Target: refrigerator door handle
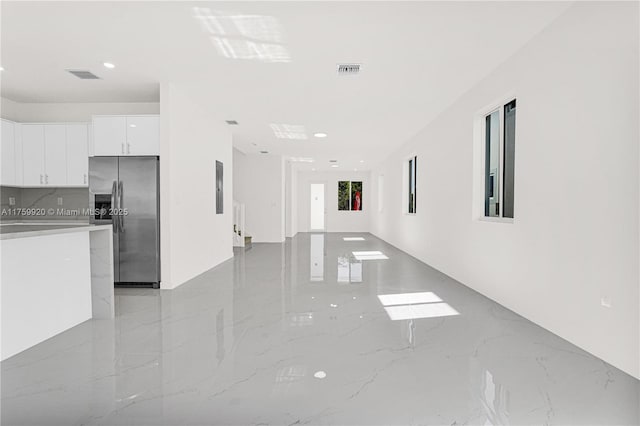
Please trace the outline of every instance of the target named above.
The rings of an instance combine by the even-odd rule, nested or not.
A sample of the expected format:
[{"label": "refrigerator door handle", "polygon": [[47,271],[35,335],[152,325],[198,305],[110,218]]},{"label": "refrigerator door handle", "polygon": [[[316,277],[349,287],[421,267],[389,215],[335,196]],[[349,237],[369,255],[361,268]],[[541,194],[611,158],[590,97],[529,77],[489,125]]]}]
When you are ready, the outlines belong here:
[{"label": "refrigerator door handle", "polygon": [[118,223],[115,215],[117,207],[116,205],[117,195],[117,181],[114,180],[112,185],[111,202],[110,209],[111,207],[111,212],[113,232],[116,233],[118,232]]},{"label": "refrigerator door handle", "polygon": [[119,196],[118,211],[120,219],[119,220],[119,224],[120,232],[124,232],[125,230],[124,225],[124,221],[123,200],[123,185],[122,181],[120,181],[118,190]]}]

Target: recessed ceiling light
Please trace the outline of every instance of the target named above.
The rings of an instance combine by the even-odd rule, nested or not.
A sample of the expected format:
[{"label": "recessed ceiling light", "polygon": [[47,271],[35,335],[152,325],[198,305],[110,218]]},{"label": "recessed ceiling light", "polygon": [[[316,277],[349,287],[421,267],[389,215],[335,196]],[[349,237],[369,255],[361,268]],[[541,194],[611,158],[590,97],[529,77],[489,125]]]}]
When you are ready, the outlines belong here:
[{"label": "recessed ceiling light", "polygon": [[130,124],[131,129],[132,128],[136,128],[137,127],[136,124]]},{"label": "recessed ceiling light", "polygon": [[332,168],[336,168],[340,166],[337,164],[332,164],[331,166]]},{"label": "recessed ceiling light", "polygon": [[326,138],[328,136],[327,133],[319,132],[318,133],[314,133],[314,137],[319,138]]},{"label": "recessed ceiling light", "polygon": [[115,67],[115,65],[111,63],[107,62],[105,62],[103,63],[104,67],[105,67],[109,69],[114,69]]},{"label": "recessed ceiling light", "polygon": [[319,379],[323,379],[326,378],[327,375],[326,372],[322,371],[318,371],[314,373],[314,377]]}]

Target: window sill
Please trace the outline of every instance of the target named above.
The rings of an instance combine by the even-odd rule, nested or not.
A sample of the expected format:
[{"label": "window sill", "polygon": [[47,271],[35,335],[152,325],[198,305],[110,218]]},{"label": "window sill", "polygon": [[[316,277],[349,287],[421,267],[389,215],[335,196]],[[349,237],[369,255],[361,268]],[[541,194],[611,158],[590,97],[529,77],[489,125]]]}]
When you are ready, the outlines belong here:
[{"label": "window sill", "polygon": [[480,217],[476,219],[476,221],[483,222],[501,223],[512,224],[514,223],[514,219],[512,218],[498,217]]}]

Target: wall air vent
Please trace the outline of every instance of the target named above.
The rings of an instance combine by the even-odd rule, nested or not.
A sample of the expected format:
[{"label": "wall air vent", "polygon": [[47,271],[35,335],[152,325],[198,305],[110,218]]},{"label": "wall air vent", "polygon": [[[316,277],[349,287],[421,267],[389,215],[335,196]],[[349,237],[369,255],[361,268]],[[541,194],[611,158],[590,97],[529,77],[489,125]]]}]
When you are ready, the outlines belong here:
[{"label": "wall air vent", "polygon": [[356,75],[360,73],[362,66],[362,64],[355,64],[351,63],[353,64],[338,64],[337,67],[337,71],[338,75]]},{"label": "wall air vent", "polygon": [[261,150],[260,153],[263,154],[268,154],[268,151],[265,150]]},{"label": "wall air vent", "polygon": [[238,121],[234,120],[226,120],[226,123],[229,125],[239,125]]},{"label": "wall air vent", "polygon": [[85,70],[73,70],[67,69],[66,71],[75,76],[81,79],[85,79],[90,80],[100,79],[101,78],[97,76],[89,71]]}]

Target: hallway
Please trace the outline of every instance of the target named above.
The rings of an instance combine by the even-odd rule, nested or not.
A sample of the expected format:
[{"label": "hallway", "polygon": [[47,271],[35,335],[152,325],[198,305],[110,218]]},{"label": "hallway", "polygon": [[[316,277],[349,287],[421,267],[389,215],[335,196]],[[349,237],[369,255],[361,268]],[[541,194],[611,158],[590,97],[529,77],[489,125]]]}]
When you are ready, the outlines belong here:
[{"label": "hallway", "polygon": [[2,423],[7,425],[184,424],[465,424],[638,424],[638,381],[369,234],[300,234],[283,244],[258,244],[173,291],[117,289],[116,321],[90,320],[2,363]]}]

